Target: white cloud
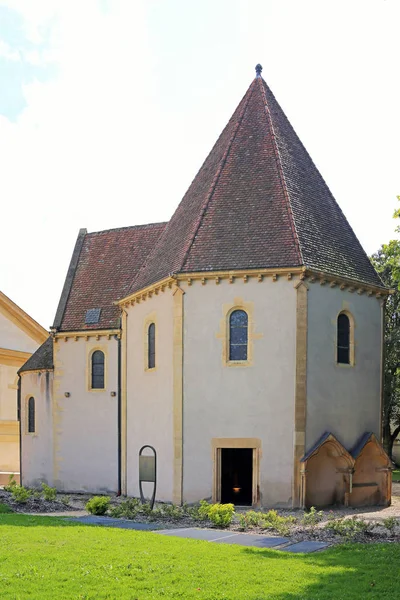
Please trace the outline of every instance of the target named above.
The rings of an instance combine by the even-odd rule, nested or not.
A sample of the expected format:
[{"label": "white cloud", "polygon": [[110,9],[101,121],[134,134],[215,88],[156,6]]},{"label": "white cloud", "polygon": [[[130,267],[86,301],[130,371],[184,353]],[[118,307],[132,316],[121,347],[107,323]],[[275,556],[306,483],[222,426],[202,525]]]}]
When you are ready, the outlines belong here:
[{"label": "white cloud", "polygon": [[47,327],[54,314],[78,229],[86,226],[91,230],[168,219],[251,80],[256,62],[264,64],[263,73],[321,171],[369,252],[390,237],[393,229],[390,217],[400,186],[398,175],[400,125],[398,120],[397,35],[398,9],[393,1],[359,0],[350,3],[338,0],[330,2],[274,0],[202,0],[201,4],[178,0],[110,0],[106,12],[96,0],[0,0],[0,5],[19,11],[30,46],[28,50],[0,43],[0,54],[15,62],[20,51],[22,60],[35,66],[56,66],[54,77],[46,82],[33,81],[23,87],[27,106],[15,123],[0,115],[0,144],[2,213],[0,243],[1,289]]}]

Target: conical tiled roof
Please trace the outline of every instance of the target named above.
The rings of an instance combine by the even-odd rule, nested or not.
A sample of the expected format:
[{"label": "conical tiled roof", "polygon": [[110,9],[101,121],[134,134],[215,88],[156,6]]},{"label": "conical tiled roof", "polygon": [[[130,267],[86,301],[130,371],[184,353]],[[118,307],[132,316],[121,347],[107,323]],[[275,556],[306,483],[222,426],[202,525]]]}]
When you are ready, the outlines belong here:
[{"label": "conical tiled roof", "polygon": [[131,292],[139,290],[173,273],[278,267],[292,267],[301,266],[377,286],[383,285],[326,184],[264,80],[260,77],[256,77],[208,156],[143,267],[133,282]]}]

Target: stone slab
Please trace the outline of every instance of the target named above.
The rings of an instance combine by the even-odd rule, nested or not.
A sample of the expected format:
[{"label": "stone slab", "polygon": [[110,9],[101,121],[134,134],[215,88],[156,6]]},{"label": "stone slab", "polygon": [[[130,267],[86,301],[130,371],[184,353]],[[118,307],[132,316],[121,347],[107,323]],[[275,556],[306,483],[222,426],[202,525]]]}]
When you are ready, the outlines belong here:
[{"label": "stone slab", "polygon": [[316,541],[302,541],[288,546],[283,549],[285,552],[300,553],[310,553],[328,548],[330,544]]},{"label": "stone slab", "polygon": [[239,545],[250,547],[263,548],[272,548],[286,544],[290,542],[289,538],[279,537],[271,537],[263,536],[240,533],[233,537],[226,536],[226,538],[222,538],[218,540],[214,540],[218,543],[234,544]]},{"label": "stone slab", "polygon": [[217,543],[234,544],[253,547],[264,548],[271,548],[291,542],[288,538],[280,537],[271,537],[247,534],[238,532],[216,530],[210,529],[186,528],[184,529],[164,530],[155,532],[165,535],[175,536],[180,538],[195,539]]},{"label": "stone slab", "polygon": [[190,528],[180,528],[178,529],[165,530],[157,531],[156,533],[184,538],[201,540],[206,541],[214,541],[221,538],[229,537],[237,534],[233,534],[229,531],[214,530],[210,529]]},{"label": "stone slab", "polygon": [[99,526],[114,527],[124,529],[148,531],[153,531],[158,529],[161,527],[159,525],[144,523],[135,522],[133,521],[107,517],[103,516],[88,515],[88,516],[79,517],[75,518],[69,518],[70,521],[77,522],[82,524],[99,525]]}]

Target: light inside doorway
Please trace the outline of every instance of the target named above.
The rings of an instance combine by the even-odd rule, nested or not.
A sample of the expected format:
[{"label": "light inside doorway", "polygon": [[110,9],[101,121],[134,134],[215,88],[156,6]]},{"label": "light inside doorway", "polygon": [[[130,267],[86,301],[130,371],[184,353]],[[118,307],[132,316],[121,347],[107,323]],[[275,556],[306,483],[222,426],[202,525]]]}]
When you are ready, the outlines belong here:
[{"label": "light inside doorway", "polygon": [[221,448],[221,502],[244,506],[252,506],[253,461],[253,448]]}]

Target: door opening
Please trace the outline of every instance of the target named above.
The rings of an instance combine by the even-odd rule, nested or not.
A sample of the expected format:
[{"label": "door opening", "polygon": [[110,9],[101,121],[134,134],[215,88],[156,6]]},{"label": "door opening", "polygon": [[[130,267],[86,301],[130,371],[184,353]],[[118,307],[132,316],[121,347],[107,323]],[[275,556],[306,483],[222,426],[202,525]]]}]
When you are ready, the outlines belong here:
[{"label": "door opening", "polygon": [[253,448],[221,448],[221,503],[232,503],[236,505],[241,505],[252,506],[253,471]]}]

